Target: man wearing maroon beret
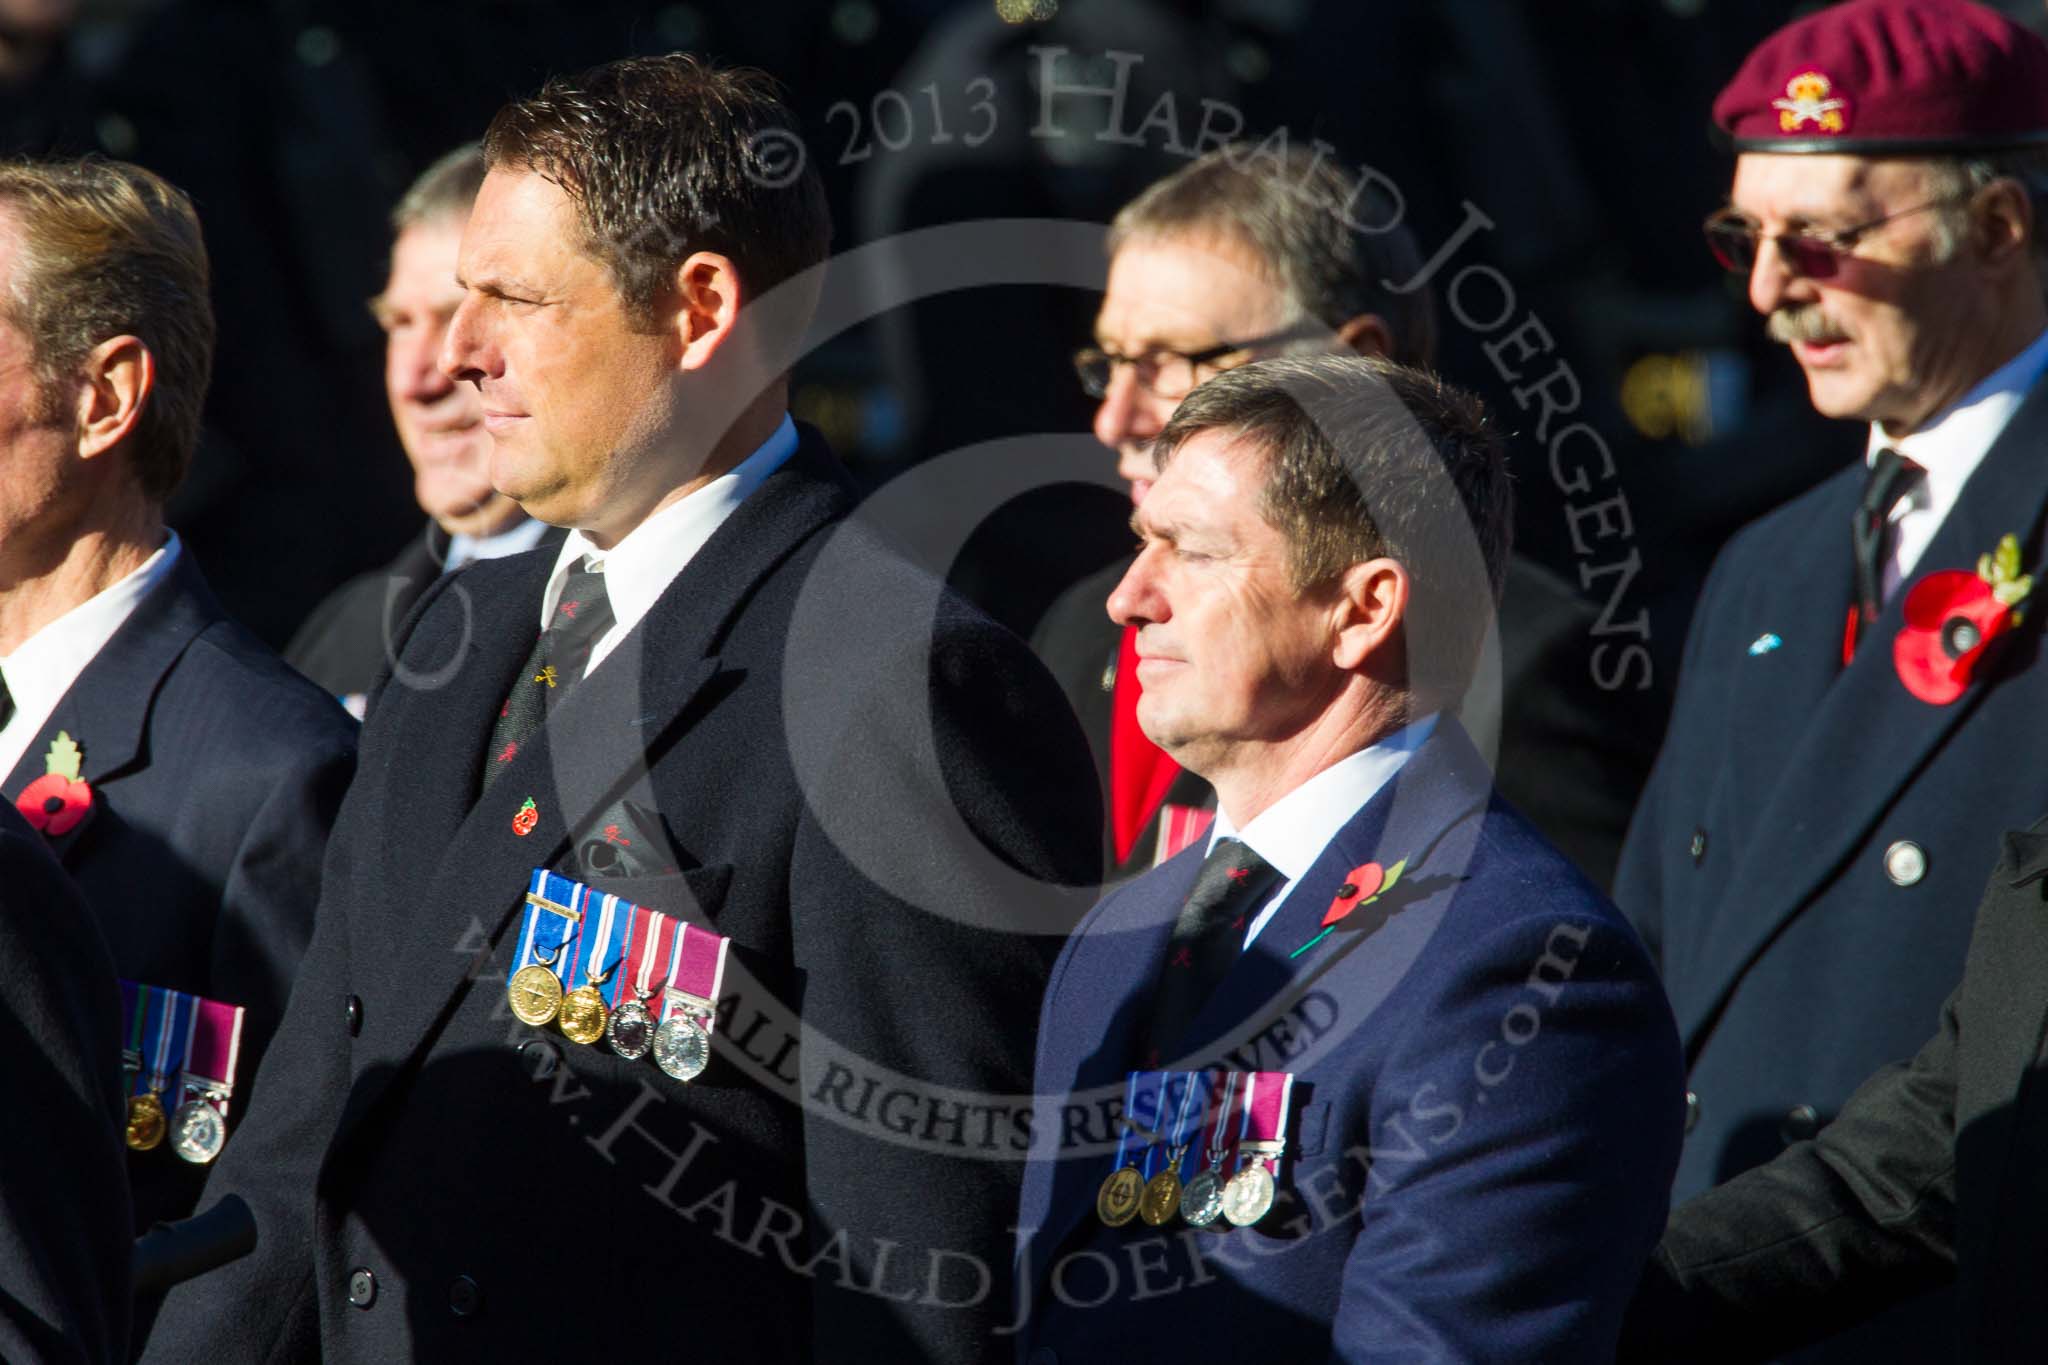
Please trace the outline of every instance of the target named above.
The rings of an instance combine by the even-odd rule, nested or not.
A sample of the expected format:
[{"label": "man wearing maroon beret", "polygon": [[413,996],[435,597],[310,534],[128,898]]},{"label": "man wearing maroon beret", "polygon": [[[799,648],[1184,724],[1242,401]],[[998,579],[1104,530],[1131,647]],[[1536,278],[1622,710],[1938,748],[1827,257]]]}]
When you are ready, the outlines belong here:
[{"label": "man wearing maroon beret", "polygon": [[1714,108],[1738,155],[1729,204],[1707,220],[1709,242],[1805,372],[1818,411],[1870,425],[1867,459],[1741,532],[1717,562],[1696,615],[1670,733],[1625,848],[1617,895],[1659,954],[1688,1054],[1690,1128],[1670,1225],[1632,1312],[1624,1359],[1751,1361],[1825,1340],[1807,1360],[1936,1360],[2036,1360],[2048,1335],[2048,1110],[2035,1084],[2048,1015],[2048,833],[2011,834],[1972,931],[1968,910],[1999,835],[2048,810],[2048,672],[2039,635],[2048,604],[2032,602],[2048,516],[2048,319],[2039,258],[2048,184],[2048,45],[1989,9],[1957,0],[1849,0],[1787,26],[1754,51]]}]

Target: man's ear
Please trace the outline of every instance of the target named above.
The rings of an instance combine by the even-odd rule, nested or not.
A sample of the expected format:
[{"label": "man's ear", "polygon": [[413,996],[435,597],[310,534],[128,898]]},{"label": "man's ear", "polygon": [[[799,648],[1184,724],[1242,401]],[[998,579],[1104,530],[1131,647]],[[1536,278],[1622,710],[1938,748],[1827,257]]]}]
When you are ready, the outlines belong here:
[{"label": "man's ear", "polygon": [[154,358],[139,337],[124,335],[102,342],[88,354],[81,368],[77,405],[79,455],[92,458],[114,448],[133,432],[154,386]]},{"label": "man's ear", "polygon": [[1980,190],[1972,221],[1978,247],[1987,261],[1998,262],[2024,258],[2030,253],[2034,225],[2031,202],[2023,186],[2015,179],[1999,179]]},{"label": "man's ear", "polygon": [[741,288],[737,269],[730,258],[717,252],[695,252],[678,267],[676,278],[676,312],[674,320],[681,348],[680,366],[687,371],[704,368],[732,333],[741,301]]},{"label": "man's ear", "polygon": [[1374,313],[1365,313],[1351,318],[1338,327],[1335,334],[1340,345],[1360,355],[1387,357],[1391,356],[1393,345],[1392,329],[1385,319]]},{"label": "man's ear", "polygon": [[1380,675],[1401,662],[1391,656],[1391,648],[1407,615],[1412,584],[1406,569],[1395,560],[1383,557],[1355,564],[1344,572],[1338,583],[1337,623],[1332,658],[1339,668],[1352,672],[1368,671]]}]

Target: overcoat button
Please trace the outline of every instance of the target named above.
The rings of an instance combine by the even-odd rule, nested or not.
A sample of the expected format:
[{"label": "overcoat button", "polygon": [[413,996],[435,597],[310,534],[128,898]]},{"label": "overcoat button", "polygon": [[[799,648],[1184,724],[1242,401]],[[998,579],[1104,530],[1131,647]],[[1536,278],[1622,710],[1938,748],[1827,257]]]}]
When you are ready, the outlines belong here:
[{"label": "overcoat button", "polygon": [[362,1002],[358,996],[351,994],[346,999],[346,1020],[348,1032],[351,1037],[360,1035],[363,1013]]},{"label": "overcoat button", "polygon": [[476,1313],[480,1307],[481,1291],[476,1281],[467,1275],[456,1277],[451,1286],[449,1298],[451,1312],[457,1317],[469,1317]]},{"label": "overcoat button", "polygon": [[1696,866],[1702,862],[1707,845],[1707,834],[1704,828],[1696,828],[1692,836],[1689,847],[1690,856]]},{"label": "overcoat button", "polygon": [[350,1305],[360,1309],[368,1309],[374,1301],[376,1294],[376,1283],[373,1273],[365,1268],[356,1268],[350,1274],[347,1287],[347,1295]]},{"label": "overcoat button", "polygon": [[1790,1109],[1781,1127],[1781,1137],[1788,1146],[1800,1141],[1809,1140],[1816,1136],[1821,1126],[1819,1113],[1812,1105],[1802,1104]]},{"label": "overcoat button", "polygon": [[1917,844],[1909,840],[1899,840],[1890,845],[1883,856],[1886,876],[1899,887],[1909,887],[1919,882],[1926,874],[1928,861],[1924,850]]},{"label": "overcoat button", "polygon": [[1687,1090],[1685,1097],[1685,1114],[1683,1128],[1684,1133],[1688,1135],[1694,1131],[1699,1121],[1701,1109],[1700,1100],[1695,1091]]}]

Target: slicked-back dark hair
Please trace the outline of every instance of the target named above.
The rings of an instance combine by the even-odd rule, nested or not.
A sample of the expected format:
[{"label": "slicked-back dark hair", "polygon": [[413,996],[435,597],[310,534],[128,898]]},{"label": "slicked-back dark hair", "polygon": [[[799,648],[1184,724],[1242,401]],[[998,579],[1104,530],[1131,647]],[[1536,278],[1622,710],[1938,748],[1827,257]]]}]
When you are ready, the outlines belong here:
[{"label": "slicked-back dark hair", "polygon": [[1303,593],[1331,582],[1352,565],[1382,556],[1401,562],[1412,580],[1406,639],[1410,691],[1440,706],[1454,705],[1468,685],[1504,585],[1512,531],[1512,492],[1503,449],[1478,399],[1421,370],[1358,354],[1279,357],[1235,368],[1200,385],[1182,402],[1154,443],[1155,459],[1163,470],[1188,438],[1216,429],[1265,453],[1266,462],[1259,511],[1288,540],[1290,580]]},{"label": "slicked-back dark hair", "polygon": [[1413,280],[1424,262],[1414,236],[1401,220],[1406,210],[1376,180],[1342,170],[1309,148],[1270,149],[1241,142],[1215,149],[1149,187],[1116,214],[1108,237],[1111,254],[1132,238],[1216,235],[1247,247],[1302,314],[1334,330],[1349,319],[1371,312],[1385,319],[1392,334],[1392,360],[1426,369],[1434,363],[1437,335],[1436,308],[1427,285],[1399,294],[1387,283]]},{"label": "slicked-back dark hair", "polygon": [[489,167],[532,171],[560,186],[574,204],[588,251],[607,266],[630,313],[649,322],[683,259],[699,250],[721,253],[735,262],[745,296],[757,297],[825,259],[832,231],[822,183],[802,148],[796,120],[765,73],[745,68],[720,69],[684,53],[621,60],[548,82],[536,95],[501,108],[486,132],[482,146]]}]

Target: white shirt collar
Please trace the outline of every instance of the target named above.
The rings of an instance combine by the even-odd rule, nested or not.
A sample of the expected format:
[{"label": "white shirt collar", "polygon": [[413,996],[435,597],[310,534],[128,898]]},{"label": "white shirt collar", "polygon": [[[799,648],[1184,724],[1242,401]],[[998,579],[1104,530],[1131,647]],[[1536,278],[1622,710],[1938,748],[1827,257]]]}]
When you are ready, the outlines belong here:
[{"label": "white shirt collar", "polygon": [[594,669],[638,622],[731,513],[797,450],[798,440],[793,421],[786,413],[770,438],[733,469],[648,517],[607,551],[598,549],[578,529],[568,532],[540,603],[539,620],[543,629],[552,616],[566,575],[587,557],[604,573],[606,592],[616,622],[594,645],[586,672]]},{"label": "white shirt collar", "polygon": [[4,676],[16,708],[7,725],[0,729],[0,777],[11,773],[77,679],[152,590],[170,574],[182,552],[180,539],[172,530],[161,547],[133,571],[40,628],[0,663],[0,676]]},{"label": "white shirt collar", "polygon": [[1908,435],[1895,438],[1886,436],[1879,424],[1871,424],[1865,462],[1873,462],[1878,452],[1889,446],[1925,469],[1926,502],[1945,510],[2015,413],[2032,387],[2048,369],[2048,330],[1950,406]]},{"label": "white shirt collar", "polygon": [[548,529],[545,523],[523,517],[509,529],[481,537],[458,534],[451,536],[443,564],[444,573],[472,562],[506,557],[535,548]]},{"label": "white shirt collar", "polygon": [[1245,942],[1248,946],[1273,916],[1291,888],[1313,865],[1339,831],[1390,781],[1432,734],[1439,716],[1433,712],[1311,777],[1264,810],[1240,831],[1220,805],[1210,833],[1209,850],[1222,838],[1237,837],[1280,872],[1285,881],[1247,928]]}]

